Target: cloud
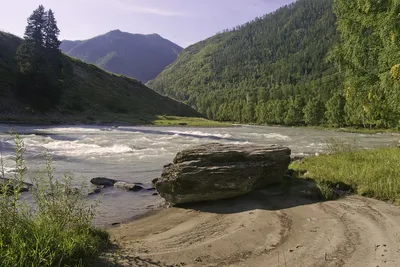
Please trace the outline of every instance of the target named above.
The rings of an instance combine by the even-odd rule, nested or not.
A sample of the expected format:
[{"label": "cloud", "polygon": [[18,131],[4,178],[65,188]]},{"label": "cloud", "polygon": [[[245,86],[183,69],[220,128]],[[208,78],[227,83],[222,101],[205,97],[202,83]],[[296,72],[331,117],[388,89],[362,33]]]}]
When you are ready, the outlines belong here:
[{"label": "cloud", "polygon": [[134,13],[138,13],[151,14],[163,16],[186,16],[186,14],[184,13],[177,12],[154,8],[138,7],[129,7],[128,10]]},{"label": "cloud", "polygon": [[187,14],[186,13],[178,12],[170,10],[160,8],[144,7],[137,4],[128,3],[127,1],[122,0],[118,0],[112,2],[113,7],[126,12],[133,13],[149,14],[154,15],[176,17],[176,16],[181,17],[187,16]]}]

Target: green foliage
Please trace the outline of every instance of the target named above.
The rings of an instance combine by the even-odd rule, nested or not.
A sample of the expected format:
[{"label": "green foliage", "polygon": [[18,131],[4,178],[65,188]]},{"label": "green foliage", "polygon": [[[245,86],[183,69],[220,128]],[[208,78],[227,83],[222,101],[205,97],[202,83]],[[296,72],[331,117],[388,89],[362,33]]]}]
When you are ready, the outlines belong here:
[{"label": "green foliage", "polygon": [[85,266],[96,258],[102,248],[108,244],[109,235],[104,231],[93,227],[91,223],[95,213],[95,206],[89,204],[84,193],[84,187],[76,190],[72,187],[72,178],[71,174],[66,174],[62,180],[55,179],[51,161],[48,157],[45,169],[38,177],[33,179],[32,195],[35,205],[29,205],[21,200],[21,190],[23,183],[25,164],[23,159],[24,147],[23,141],[17,134],[15,137],[16,151],[15,155],[16,171],[15,177],[7,183],[1,185],[0,204],[0,248],[0,258],[1,266],[7,267],[22,266]]},{"label": "green foliage", "polygon": [[339,93],[335,93],[328,101],[326,105],[325,117],[328,125],[336,127],[340,127],[344,125],[344,119],[345,115],[344,111],[345,101],[344,97]]},{"label": "green foliage", "polygon": [[339,67],[345,74],[345,95],[346,99],[345,110],[345,117],[347,124],[356,125],[362,125],[366,127],[396,127],[400,114],[399,104],[400,96],[398,92],[399,87],[397,79],[397,65],[400,61],[399,30],[398,15],[400,10],[399,1],[375,1],[369,0],[361,1],[335,0],[334,11],[337,16],[337,28],[342,40],[332,51],[331,57],[335,60]]},{"label": "green foliage", "polygon": [[317,187],[321,196],[323,200],[333,200],[337,198],[337,196],[334,191],[331,185],[325,182],[319,182],[318,184],[317,182]]},{"label": "green foliage", "polygon": [[323,104],[319,99],[320,98],[312,98],[314,99],[309,99],[306,105],[303,110],[304,116],[304,120],[307,125],[318,125],[322,123],[324,116],[324,112],[325,108]]},{"label": "green foliage", "polygon": [[[295,125],[304,123],[305,119],[303,109],[310,100],[318,97],[323,104],[329,100],[334,92],[342,90],[342,77],[333,64],[327,62],[325,58],[338,37],[335,27],[336,19],[332,11],[333,0],[300,0],[272,13],[245,24],[219,34],[189,47],[182,52],[174,63],[169,66],[155,79],[148,83],[150,87],[162,93],[187,103],[209,118],[226,121],[268,123]],[[324,117],[324,108],[318,108],[317,120]]]},{"label": "green foliage", "polygon": [[286,115],[284,121],[286,125],[296,125],[300,124],[303,119],[303,110],[302,110],[304,105],[303,100],[301,97],[297,96],[295,97],[289,97]]},{"label": "green foliage", "polygon": [[[303,178],[310,178],[316,181],[320,184],[331,185],[341,182],[351,186],[358,194],[385,200],[392,200],[400,203],[400,152],[399,148],[385,148],[387,149],[349,151],[315,157],[306,158],[300,163],[295,163],[290,167],[301,173],[306,173]],[[326,187],[322,186],[325,192],[329,195],[329,186]]]},{"label": "green foliage", "polygon": [[102,35],[94,37],[88,40],[80,41],[70,41],[66,40],[62,42],[61,47],[62,51],[68,55],[96,65],[110,72],[124,75],[135,78],[145,83],[150,80],[155,78],[164,68],[176,60],[178,54],[183,48],[163,38],[156,34],[145,35],[122,32],[118,30],[114,30]]}]

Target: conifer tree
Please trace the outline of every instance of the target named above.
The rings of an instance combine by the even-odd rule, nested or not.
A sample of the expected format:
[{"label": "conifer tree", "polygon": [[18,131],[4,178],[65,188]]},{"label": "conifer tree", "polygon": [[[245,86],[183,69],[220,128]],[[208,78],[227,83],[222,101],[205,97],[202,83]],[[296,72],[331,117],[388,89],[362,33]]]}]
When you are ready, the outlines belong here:
[{"label": "conifer tree", "polygon": [[19,66],[22,73],[26,74],[34,72],[42,72],[43,70],[44,57],[43,52],[44,30],[46,18],[45,17],[45,9],[41,4],[32,14],[27,20],[28,25],[26,27],[24,37],[24,41],[18,49],[16,57]]},{"label": "conifer tree", "polygon": [[44,47],[47,49],[56,50],[54,51],[59,51],[59,47],[61,43],[58,38],[60,31],[58,28],[57,24],[53,11],[49,9],[46,14],[45,18],[44,37]]},{"label": "conifer tree", "polygon": [[25,31],[24,39],[17,51],[16,59],[20,69],[20,73],[17,78],[16,82],[17,86],[16,92],[17,96],[35,109],[45,111],[55,106],[60,99],[61,91],[60,79],[62,66],[61,61],[61,53],[59,49],[60,43],[58,39],[59,31],[54,15],[51,9],[46,12],[44,7],[40,5],[27,20],[28,24]]}]

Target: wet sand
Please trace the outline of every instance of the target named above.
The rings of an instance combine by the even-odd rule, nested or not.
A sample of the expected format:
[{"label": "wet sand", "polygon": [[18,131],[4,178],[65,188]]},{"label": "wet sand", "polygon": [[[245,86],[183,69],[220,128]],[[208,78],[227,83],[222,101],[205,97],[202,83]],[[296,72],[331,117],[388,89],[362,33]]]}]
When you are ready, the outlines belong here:
[{"label": "wet sand", "polygon": [[334,266],[349,266],[356,267],[375,266],[400,267],[400,208],[384,202],[357,196],[350,196],[336,201],[320,202],[300,197],[278,195],[274,196],[264,191],[255,191],[245,196],[214,202],[163,209],[125,224],[109,229],[112,239],[119,248],[106,256],[107,261],[103,266],[277,266],[297,267]]}]

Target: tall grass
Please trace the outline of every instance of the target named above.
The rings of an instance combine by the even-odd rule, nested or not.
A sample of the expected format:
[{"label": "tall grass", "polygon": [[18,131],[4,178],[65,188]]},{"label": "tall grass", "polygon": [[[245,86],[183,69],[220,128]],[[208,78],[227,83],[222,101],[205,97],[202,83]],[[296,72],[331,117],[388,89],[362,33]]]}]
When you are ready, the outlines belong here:
[{"label": "tall grass", "polygon": [[[73,178],[71,174],[66,174],[60,179],[55,179],[51,159],[47,157],[44,170],[37,176],[32,178],[31,194],[35,204],[29,204],[21,199],[22,195],[21,190],[25,185],[23,182],[25,169],[24,152],[24,144],[22,138],[16,133],[15,138],[15,163],[16,171],[13,179],[1,185],[0,206],[0,266],[5,267],[28,266],[32,267],[63,266],[85,266],[95,259],[103,247],[108,244],[109,236],[105,231],[96,228],[91,224],[95,214],[95,205],[90,205],[82,188],[74,189],[72,185]],[[4,177],[4,170],[0,174]]]},{"label": "tall grass", "polygon": [[341,182],[352,187],[355,193],[366,196],[384,200],[392,200],[400,204],[400,148],[395,147],[370,150],[361,150],[352,144],[342,144],[335,142],[328,145],[331,149],[330,154],[307,158],[300,162],[293,163],[291,167],[301,173],[303,178],[311,178],[321,185],[333,185]]}]

